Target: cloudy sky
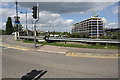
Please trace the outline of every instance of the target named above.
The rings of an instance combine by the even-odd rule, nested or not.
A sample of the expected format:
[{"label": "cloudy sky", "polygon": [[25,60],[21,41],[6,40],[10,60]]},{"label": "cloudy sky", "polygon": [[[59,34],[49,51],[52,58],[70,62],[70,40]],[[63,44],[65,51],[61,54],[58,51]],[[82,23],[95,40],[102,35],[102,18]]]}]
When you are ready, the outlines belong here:
[{"label": "cloudy sky", "polygon": [[[106,28],[114,28],[118,27],[118,3],[116,2],[38,2],[39,4],[39,11],[40,19],[37,24],[37,29],[41,31],[70,31],[73,24],[81,21],[91,17],[95,14],[99,13],[99,17],[104,17],[106,20]],[[2,21],[0,23],[0,29],[5,29],[5,25],[7,20],[7,17],[12,17],[13,24],[14,24],[15,8],[15,3],[13,2],[2,2],[1,4],[0,11],[2,15]],[[32,29],[31,20],[29,19],[32,19],[32,6],[36,5],[37,2],[18,2],[18,10],[20,18],[21,23],[24,27],[25,29],[25,14],[21,14],[20,12],[26,12],[27,10],[28,20],[28,28],[31,29]]]}]

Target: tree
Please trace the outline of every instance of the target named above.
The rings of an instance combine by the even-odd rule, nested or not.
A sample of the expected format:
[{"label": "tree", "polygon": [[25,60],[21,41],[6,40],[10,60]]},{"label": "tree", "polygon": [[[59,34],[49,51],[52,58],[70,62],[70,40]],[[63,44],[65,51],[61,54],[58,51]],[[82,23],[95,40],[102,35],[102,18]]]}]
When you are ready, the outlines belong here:
[{"label": "tree", "polygon": [[73,38],[80,38],[80,35],[77,33],[72,33],[71,36]]},{"label": "tree", "polygon": [[110,32],[106,32],[106,36],[102,36],[99,38],[104,39],[120,39],[119,34],[120,36],[120,31],[113,31],[115,32],[108,31]]},{"label": "tree", "polygon": [[0,29],[0,35],[5,35],[5,30]]},{"label": "tree", "polygon": [[113,34],[112,39],[120,39],[119,35],[120,37],[120,31],[117,31],[112,33]]},{"label": "tree", "polygon": [[13,29],[11,17],[8,17],[6,25],[6,34],[9,35],[13,33],[14,29]]},{"label": "tree", "polygon": [[14,32],[21,31],[23,30],[23,28],[22,24],[18,24],[20,25],[14,25],[13,30],[14,28]]}]

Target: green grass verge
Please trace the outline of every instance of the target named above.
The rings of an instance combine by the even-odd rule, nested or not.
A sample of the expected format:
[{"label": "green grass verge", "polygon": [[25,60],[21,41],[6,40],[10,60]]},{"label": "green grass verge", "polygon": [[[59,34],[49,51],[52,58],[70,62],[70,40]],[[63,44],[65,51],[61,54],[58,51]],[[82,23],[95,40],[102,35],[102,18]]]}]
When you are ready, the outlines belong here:
[{"label": "green grass verge", "polygon": [[[79,45],[75,44],[64,44],[54,43],[40,42],[36,42],[36,44],[43,44],[48,45],[59,46],[66,47],[70,47],[83,48],[88,48],[101,49],[120,49],[120,48],[119,48],[116,46],[108,46],[94,45],[83,45],[77,44]],[[29,43],[35,43],[32,41],[24,41],[22,42]]]}]

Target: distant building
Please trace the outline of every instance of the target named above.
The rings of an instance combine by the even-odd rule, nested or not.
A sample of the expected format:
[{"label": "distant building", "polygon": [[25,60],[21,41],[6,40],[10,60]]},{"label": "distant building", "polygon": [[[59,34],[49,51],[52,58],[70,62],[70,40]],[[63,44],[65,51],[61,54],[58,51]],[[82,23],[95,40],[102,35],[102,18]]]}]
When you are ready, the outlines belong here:
[{"label": "distant building", "polygon": [[105,36],[113,36],[113,33],[118,32],[120,32],[120,28],[106,28],[104,29],[105,33]]},{"label": "distant building", "polygon": [[103,36],[104,35],[104,31],[105,21],[103,18],[97,17],[90,17],[92,18],[87,19],[73,25],[72,29],[72,33],[85,34],[89,36],[90,37],[96,37]]},{"label": "distant building", "polygon": [[107,28],[106,27],[105,32],[113,32],[120,31],[120,28]]}]

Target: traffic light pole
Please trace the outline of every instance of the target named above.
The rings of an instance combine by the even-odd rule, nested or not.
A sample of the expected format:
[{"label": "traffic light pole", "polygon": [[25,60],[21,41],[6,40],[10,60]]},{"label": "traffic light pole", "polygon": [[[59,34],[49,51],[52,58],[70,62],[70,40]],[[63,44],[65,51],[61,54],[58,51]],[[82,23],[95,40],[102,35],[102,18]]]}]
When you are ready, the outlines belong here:
[{"label": "traffic light pole", "polygon": [[38,10],[39,4],[37,2],[37,12],[38,14],[37,15],[38,17],[34,24],[34,44],[35,48],[37,48],[36,43],[36,35],[37,37],[36,32],[36,23],[38,22],[39,18],[39,8]]}]

